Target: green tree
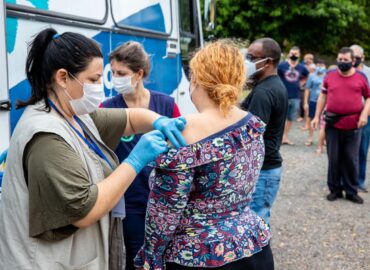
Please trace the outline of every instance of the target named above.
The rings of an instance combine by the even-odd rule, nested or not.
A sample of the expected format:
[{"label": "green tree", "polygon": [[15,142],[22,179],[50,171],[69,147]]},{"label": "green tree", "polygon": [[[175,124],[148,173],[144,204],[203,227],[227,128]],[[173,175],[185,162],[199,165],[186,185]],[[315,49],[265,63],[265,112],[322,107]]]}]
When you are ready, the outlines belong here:
[{"label": "green tree", "polygon": [[217,0],[217,24],[214,33],[217,37],[235,37],[244,38],[252,41],[257,38],[269,36],[275,39],[281,44],[283,49],[286,49],[293,45],[298,45],[305,51],[311,51],[315,53],[328,54],[336,53],[340,47],[347,46],[356,43],[364,47],[366,51],[370,51],[370,9],[368,1],[362,0],[353,1],[349,0],[305,0],[307,1],[279,0],[272,1],[264,0]]}]

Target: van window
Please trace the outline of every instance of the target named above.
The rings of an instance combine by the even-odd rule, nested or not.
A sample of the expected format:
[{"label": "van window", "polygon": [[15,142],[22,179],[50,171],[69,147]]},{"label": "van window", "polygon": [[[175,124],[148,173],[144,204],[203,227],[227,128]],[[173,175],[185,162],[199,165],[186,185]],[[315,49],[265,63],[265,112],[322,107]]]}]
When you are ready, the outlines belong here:
[{"label": "van window", "polygon": [[186,75],[190,80],[189,75],[189,62],[196,49],[200,46],[199,26],[198,17],[197,1],[193,0],[180,0],[179,3],[180,25],[180,48],[181,50],[182,64]]},{"label": "van window", "polygon": [[13,9],[22,10],[32,13],[39,13],[49,15],[56,15],[56,17],[64,17],[69,18],[73,17],[73,19],[77,20],[80,18],[81,20],[86,19],[97,22],[105,20],[107,9],[107,0],[94,0],[92,5],[92,0],[60,0],[56,1],[40,0],[34,0],[22,1],[22,4],[16,3],[16,0],[6,0],[9,9]]},{"label": "van window", "polygon": [[111,0],[113,17],[113,18],[117,27],[124,28],[133,29],[138,31],[151,32],[168,36],[172,31],[172,23],[171,0],[154,0],[150,1],[144,0],[129,0],[125,1],[121,0]]}]

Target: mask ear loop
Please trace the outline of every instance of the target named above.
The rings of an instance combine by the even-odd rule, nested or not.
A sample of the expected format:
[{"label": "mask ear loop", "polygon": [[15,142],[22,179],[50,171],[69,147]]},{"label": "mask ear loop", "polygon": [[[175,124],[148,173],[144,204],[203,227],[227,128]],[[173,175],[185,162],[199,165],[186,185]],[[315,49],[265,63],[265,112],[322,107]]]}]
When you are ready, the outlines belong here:
[{"label": "mask ear loop", "polygon": [[[270,57],[266,57],[266,58],[259,60],[255,62],[254,62],[256,66],[259,62],[260,63],[267,60],[274,60]],[[257,68],[255,72],[261,71],[262,70],[266,67],[264,66],[258,69]]]},{"label": "mask ear loop", "polygon": [[67,73],[72,77],[82,86],[83,86],[83,83],[80,81],[73,75],[69,72]]},{"label": "mask ear loop", "polygon": [[[84,97],[85,93],[84,86],[84,84],[80,81],[73,75],[69,72],[67,73],[72,77],[82,86],[82,90],[83,94],[81,98],[80,99]],[[71,100],[73,100],[68,92],[67,93],[65,89],[64,93],[65,92]]]},{"label": "mask ear loop", "polygon": [[64,92],[67,96],[68,98],[69,96],[70,100],[74,100],[73,99],[70,95],[67,90],[67,88],[63,88]]},{"label": "mask ear loop", "polygon": [[[80,99],[76,99],[79,100],[81,99],[84,98],[85,95],[84,84],[80,81],[73,75],[69,72],[67,73],[72,77],[82,86],[82,90],[83,94],[81,98]],[[70,102],[74,102],[75,101],[66,90],[66,87],[64,91],[70,99]],[[83,105],[85,109],[86,111],[87,109],[87,108],[85,104],[83,102]],[[72,108],[74,111],[73,107],[72,105]]]}]

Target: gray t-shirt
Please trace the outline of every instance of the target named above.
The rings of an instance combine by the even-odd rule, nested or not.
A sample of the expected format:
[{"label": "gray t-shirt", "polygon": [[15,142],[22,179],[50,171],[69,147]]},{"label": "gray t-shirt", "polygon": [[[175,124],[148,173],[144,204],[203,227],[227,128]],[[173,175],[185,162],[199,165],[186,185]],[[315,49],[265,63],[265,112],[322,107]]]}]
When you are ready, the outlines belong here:
[{"label": "gray t-shirt", "polygon": [[365,74],[367,79],[370,85],[370,67],[367,66],[363,64],[362,70],[361,71]]},{"label": "gray t-shirt", "polygon": [[[61,137],[52,133],[37,133],[27,145],[23,157],[23,167],[25,171],[25,175],[29,190],[29,236],[51,241],[64,239],[74,233],[78,228],[72,225],[72,223],[86,216],[94,206],[98,195],[98,189],[96,185],[90,183],[88,174],[78,153]],[[99,109],[90,115],[97,128],[102,139],[105,144],[113,150],[117,146],[126,126],[127,118],[126,113],[124,109]],[[114,168],[117,167],[114,157],[102,147],[99,147],[103,152]],[[99,157],[102,165],[105,178],[112,172],[111,167]]]}]

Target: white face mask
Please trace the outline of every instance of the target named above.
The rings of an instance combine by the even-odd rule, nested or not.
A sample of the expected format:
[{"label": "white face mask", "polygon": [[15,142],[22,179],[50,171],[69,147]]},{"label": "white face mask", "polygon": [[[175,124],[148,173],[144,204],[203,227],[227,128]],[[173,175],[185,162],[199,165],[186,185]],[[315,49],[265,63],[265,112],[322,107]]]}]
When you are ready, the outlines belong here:
[{"label": "white face mask", "polygon": [[83,89],[83,96],[79,99],[73,99],[65,89],[63,90],[70,99],[69,102],[72,108],[76,115],[81,115],[88,114],[93,112],[97,109],[104,98],[104,85],[103,83],[99,84],[91,84],[83,83],[83,84],[76,78],[72,75],[71,76],[82,85]]},{"label": "white face mask", "polygon": [[258,69],[256,67],[257,64],[266,60],[270,58],[265,58],[255,62],[251,62],[250,60],[246,59],[245,62],[246,67],[247,71],[246,77],[248,78],[246,79],[251,79],[253,75],[254,75],[258,72],[264,69],[266,67],[262,67]]},{"label": "white face mask", "polygon": [[131,83],[131,78],[132,80],[133,75],[131,76],[115,77],[114,75],[112,78],[112,82],[114,87],[117,92],[122,94],[123,95],[129,94],[134,92],[135,88]]}]

